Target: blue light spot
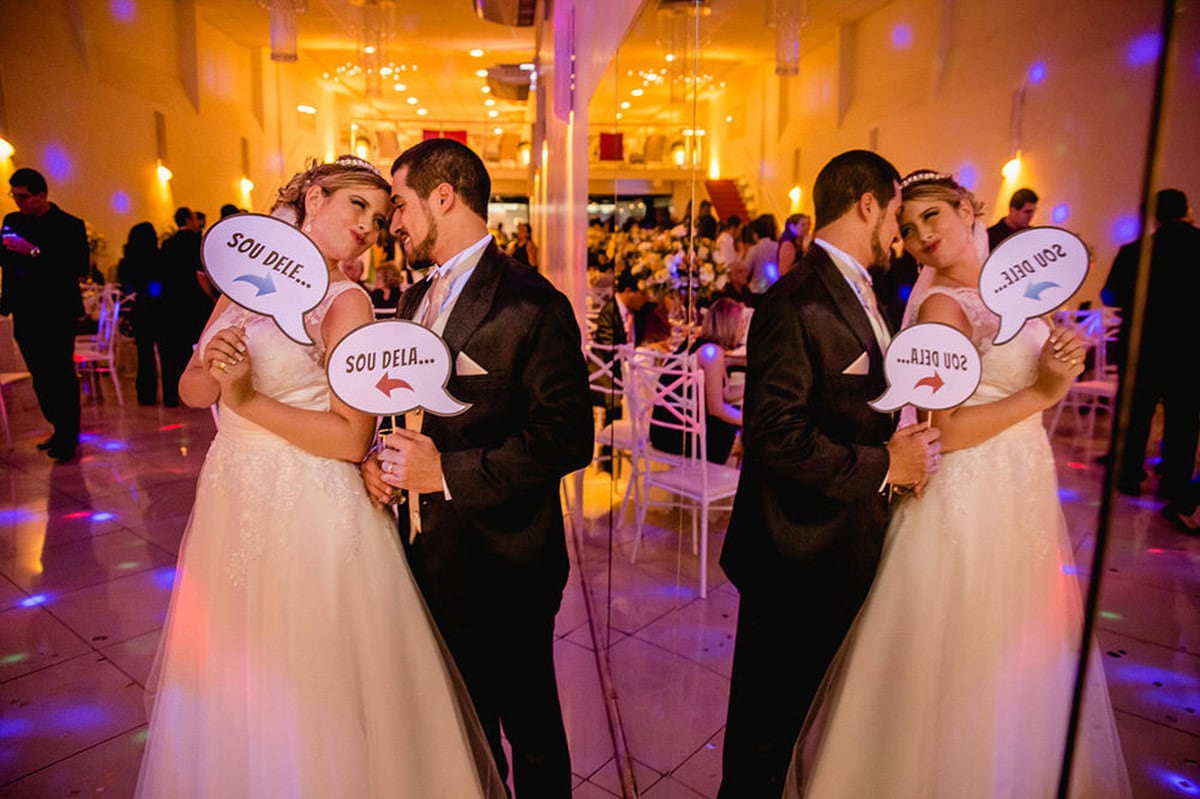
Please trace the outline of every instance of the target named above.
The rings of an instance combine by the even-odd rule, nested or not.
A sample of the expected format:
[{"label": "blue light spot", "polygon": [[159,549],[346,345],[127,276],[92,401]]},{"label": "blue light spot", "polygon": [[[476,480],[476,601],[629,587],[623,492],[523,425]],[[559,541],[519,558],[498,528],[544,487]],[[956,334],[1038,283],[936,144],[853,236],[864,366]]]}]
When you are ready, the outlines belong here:
[{"label": "blue light spot", "polygon": [[711,360],[711,359],[715,358],[719,351],[719,346],[713,343],[708,343],[701,347],[701,355],[706,358]]},{"label": "blue light spot", "polygon": [[49,598],[47,594],[35,594],[21,601],[20,606],[27,608],[32,608],[43,604],[47,602]]},{"label": "blue light spot", "polygon": [[92,514],[92,520],[98,522],[111,520],[115,518],[115,514],[108,512],[99,512]]},{"label": "blue light spot", "polygon": [[1136,214],[1121,214],[1110,224],[1110,239],[1113,244],[1124,244],[1136,239],[1139,234],[1141,221]]},{"label": "blue light spot", "polygon": [[131,22],[134,18],[134,4],[132,0],[111,0],[110,7],[111,13],[114,19],[123,22]]},{"label": "blue light spot", "polygon": [[154,580],[162,589],[170,590],[173,586],[176,575],[176,571],[174,567],[164,567],[153,572]]},{"label": "blue light spot", "polygon": [[1065,575],[1074,576],[1078,575],[1082,573],[1080,568],[1075,565],[1071,565],[1065,564],[1060,568]]},{"label": "blue light spot", "polygon": [[5,525],[25,523],[37,520],[44,518],[43,514],[35,512],[22,508],[8,508],[4,509],[0,509],[0,523]]},{"label": "blue light spot", "polygon": [[893,49],[900,50],[908,49],[913,44],[913,35],[911,26],[906,23],[901,22],[892,27],[890,38]]},{"label": "blue light spot", "polygon": [[976,188],[978,181],[978,169],[973,163],[965,163],[958,169],[958,182],[965,188],[972,191]]},{"label": "blue light spot", "polygon": [[0,739],[13,738],[25,736],[29,735],[33,730],[33,725],[28,719],[8,718],[6,719],[0,719]]},{"label": "blue light spot", "polygon": [[1051,214],[1052,221],[1056,224],[1062,224],[1070,217],[1069,205],[1065,203],[1061,203],[1053,207]]},{"label": "blue light spot", "polygon": [[1139,67],[1154,63],[1158,58],[1162,48],[1162,42],[1161,33],[1157,31],[1136,36],[1130,44],[1126,51],[1126,63],[1132,67]]},{"label": "blue light spot", "polygon": [[1046,66],[1044,62],[1039,60],[1033,63],[1029,69],[1028,76],[1030,83],[1036,85],[1042,83],[1046,77]]},{"label": "blue light spot", "polygon": [[47,145],[42,154],[47,171],[52,178],[57,181],[66,181],[70,176],[73,168],[71,160],[65,149],[54,143]]},{"label": "blue light spot", "polygon": [[778,280],[779,276],[779,269],[777,264],[773,262],[768,262],[764,264],[764,274],[769,284],[772,284]]},{"label": "blue light spot", "polygon": [[898,292],[901,301],[907,302],[911,294],[913,288],[913,284],[904,284],[899,287]]},{"label": "blue light spot", "polygon": [[1062,487],[1060,486],[1057,493],[1060,501],[1064,503],[1073,502],[1080,499],[1080,493],[1073,489]]},{"label": "blue light spot", "polygon": [[110,206],[114,212],[120,214],[125,214],[129,212],[131,207],[130,197],[124,192],[120,191],[116,191],[111,195]]},{"label": "blue light spot", "polygon": [[80,704],[60,709],[50,714],[49,720],[53,724],[64,729],[75,729],[96,727],[106,722],[108,714],[102,706],[87,704]]},{"label": "blue light spot", "polygon": [[1178,773],[1159,768],[1150,768],[1151,773],[1164,785],[1185,796],[1200,796],[1200,788],[1190,779]]},{"label": "blue light spot", "polygon": [[126,449],[126,444],[121,441],[109,441],[102,444],[102,449],[109,451],[118,451]]},{"label": "blue light spot", "polygon": [[162,283],[158,281],[152,281],[147,284],[147,296],[155,298],[162,296],[163,287]]},{"label": "blue light spot", "polygon": [[79,437],[80,442],[87,443],[94,443],[98,441],[100,437],[96,434],[90,433],[81,433]]}]

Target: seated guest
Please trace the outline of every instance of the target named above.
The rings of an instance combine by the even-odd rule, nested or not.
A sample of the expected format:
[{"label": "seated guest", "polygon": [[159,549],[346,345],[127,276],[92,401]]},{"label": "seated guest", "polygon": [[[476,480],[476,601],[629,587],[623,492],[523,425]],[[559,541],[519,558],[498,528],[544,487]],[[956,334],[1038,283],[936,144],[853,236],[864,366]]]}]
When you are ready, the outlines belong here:
[{"label": "seated guest", "polygon": [[721,296],[732,299],[748,307],[754,307],[759,295],[754,294],[750,289],[749,284],[751,270],[749,264],[740,260],[732,262],[726,284],[721,291]]},{"label": "seated guest", "polygon": [[[722,464],[728,461],[742,423],[742,410],[726,401],[727,376],[725,354],[737,347],[741,336],[743,306],[732,299],[720,298],[708,309],[702,324],[701,335],[689,346],[686,340],[676,351],[694,353],[705,378],[706,452],[708,462]],[[685,440],[682,431],[652,424],[650,431],[651,443],[660,451],[682,454],[691,448]],[[676,418],[670,410],[657,404],[652,413],[654,419],[668,423]]]},{"label": "seated guest", "polygon": [[400,271],[394,264],[385,263],[380,265],[377,271],[377,279],[379,286],[370,292],[372,303],[375,308],[396,308],[403,290]]},{"label": "seated guest", "polygon": [[[593,343],[611,346],[640,343],[645,329],[645,316],[638,317],[648,299],[632,270],[626,269],[615,278],[613,296],[603,305],[596,318],[596,329],[592,338]],[[610,393],[613,383],[609,376],[603,375],[593,383],[602,390],[593,392],[593,405],[605,409],[604,424],[609,424],[621,417],[622,408],[619,394]],[[611,473],[611,447],[605,444],[601,449],[600,470]],[[613,365],[614,373],[618,373],[620,366]],[[606,355],[604,360],[611,362],[612,355]]]}]

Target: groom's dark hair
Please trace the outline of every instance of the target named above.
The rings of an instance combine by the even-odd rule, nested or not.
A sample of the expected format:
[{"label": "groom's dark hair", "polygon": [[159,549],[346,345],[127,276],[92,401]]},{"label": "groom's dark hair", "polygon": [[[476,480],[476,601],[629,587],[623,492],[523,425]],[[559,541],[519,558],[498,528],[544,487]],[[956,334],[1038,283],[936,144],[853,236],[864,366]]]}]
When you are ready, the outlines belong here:
[{"label": "groom's dark hair", "polygon": [[454,139],[436,138],[422,141],[403,152],[394,161],[391,170],[392,176],[402,167],[409,167],[405,182],[423,199],[427,198],[441,183],[449,183],[466,207],[483,219],[487,219],[490,194],[490,178],[483,162],[470,148]]},{"label": "groom's dark hair", "polygon": [[888,161],[874,152],[863,150],[851,150],[836,156],[820,170],[813,187],[814,228],[819,229],[835,221],[849,211],[859,200],[862,195],[870,192],[883,207],[890,203],[895,193],[895,185],[901,179],[897,169]]}]

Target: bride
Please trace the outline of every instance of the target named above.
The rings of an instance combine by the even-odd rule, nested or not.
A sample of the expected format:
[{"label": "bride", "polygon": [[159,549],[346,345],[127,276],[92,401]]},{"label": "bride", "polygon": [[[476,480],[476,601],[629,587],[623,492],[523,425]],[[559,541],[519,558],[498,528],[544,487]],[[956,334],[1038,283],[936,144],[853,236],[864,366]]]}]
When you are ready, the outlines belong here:
[{"label": "bride", "polygon": [[[893,515],[872,592],[827,675],[798,740],[785,796],[844,797],[1041,799],[1055,795],[1068,725],[1083,615],[1064,519],[1058,502],[1055,464],[1040,412],[1056,404],[1082,369],[1083,349],[1073,335],[1032,319],[1012,341],[993,346],[999,319],[982,304],[977,286],[982,263],[972,235],[977,209],[973,196],[949,177],[924,170],[903,180],[900,229],[906,249],[933,274],[909,300],[919,322],[943,322],[967,334],[981,354],[983,380],[964,406],[932,414],[932,423],[941,430],[943,461],[920,498],[904,499]],[[1101,665],[1094,645],[1072,776],[1072,797],[1127,797],[1130,791]]]},{"label": "bride", "polygon": [[137,788],[138,797],[501,797],[505,794],[465,692],[421,601],[387,513],[372,507],[357,468],[372,439],[374,419],[350,409],[329,391],[323,357],[351,330],[373,320],[370,298],[335,267],[339,261],[355,258],[373,244],[387,220],[389,184],[371,164],[346,156],[298,174],[279,193],[274,214],[294,219],[324,254],[330,277],[328,294],[304,319],[315,346],[302,346],[285,337],[273,320],[219,300],[179,387],[186,404],[203,408],[219,400],[221,424],[199,476],[195,505],[182,543],[173,595],[147,692],[153,710]]}]

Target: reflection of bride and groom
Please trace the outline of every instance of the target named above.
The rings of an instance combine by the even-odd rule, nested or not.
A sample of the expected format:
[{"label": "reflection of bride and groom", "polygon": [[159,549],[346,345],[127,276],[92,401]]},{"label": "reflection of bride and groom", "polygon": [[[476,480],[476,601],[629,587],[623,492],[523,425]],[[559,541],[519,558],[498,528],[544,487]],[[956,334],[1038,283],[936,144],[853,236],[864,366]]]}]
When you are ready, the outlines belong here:
[{"label": "reflection of bride and groom", "polygon": [[[853,151],[834,158],[819,174],[813,189],[817,231],[808,255],[764,297],[751,323],[744,414],[745,461],[721,563],[741,595],[719,797],[1009,797],[1019,799],[1055,796],[1067,733],[1082,624],[1082,609],[1056,486],[1054,460],[1040,414],[1059,400],[1082,369],[1084,350],[1072,334],[1033,319],[1008,343],[993,345],[999,319],[980,301],[975,199],[949,176],[918,171],[901,182],[893,166],[872,152]],[[981,354],[982,381],[962,407],[932,413],[932,428],[894,423],[866,404],[884,391],[883,357],[890,335],[873,302],[865,268],[886,262],[887,247],[897,234],[926,272],[909,301],[909,322],[945,322],[968,336]],[[1092,798],[1131,795],[1095,645],[1074,762],[1071,796]],[[890,503],[888,486],[914,489]]]},{"label": "reflection of bride and groom", "polygon": [[[295,345],[268,319],[220,301],[181,383],[181,396],[193,406],[222,403],[221,427],[204,463],[152,680],[153,714],[137,792],[142,796],[503,797],[508,770],[500,729],[512,747],[512,780],[518,797],[570,796],[570,766],[554,675],[551,637],[568,570],[557,482],[590,458],[592,421],[579,333],[570,304],[546,280],[498,253],[485,227],[489,180],[480,159],[453,140],[424,141],[397,159],[391,185],[367,163],[349,157],[299,173],[278,201],[330,262],[330,291],[304,321],[316,347]],[[883,390],[882,357],[890,332],[871,301],[864,267],[882,258],[897,231],[898,173],[878,155],[852,151],[829,163],[814,185],[818,231],[809,255],[767,297],[751,326],[746,404],[746,459],[722,563],[741,594],[721,796],[830,796],[1049,796],[1057,778],[1080,620],[1050,453],[1038,412],[1056,401],[1079,370],[1083,352],[1071,336],[1032,322],[1013,342],[991,348],[995,320],[979,302],[969,195],[940,175],[905,182],[901,219],[906,243],[935,273],[927,291],[913,299],[921,321],[943,321],[965,332],[982,352],[984,380],[964,408],[933,414],[933,427],[901,427],[866,404]],[[406,255],[438,263],[434,277],[404,294],[398,315],[425,323],[445,338],[457,366],[447,390],[472,408],[456,418],[411,417],[376,455],[367,456],[375,422],[329,392],[322,359],[347,333],[372,319],[371,303],[334,266],[368,248],[389,217]],[[1128,794],[1102,674],[1096,666],[1076,771],[1079,796]],[[385,511],[400,491],[418,499],[421,532],[410,541],[408,511]],[[914,495],[889,508],[888,485],[911,487]]]},{"label": "reflection of bride and groom", "polygon": [[[311,167],[281,189],[275,213],[294,219],[327,259],[331,285],[323,301],[304,318],[315,347],[296,345],[271,320],[220,300],[181,383],[181,396],[192,407],[221,402],[221,423],[202,470],[150,688],[153,712],[138,785],[139,797],[504,797],[508,770],[500,729],[511,748],[512,782],[521,796],[570,796],[571,774],[552,656],[553,626],[569,570],[558,490],[560,478],[590,460],[592,415],[576,320],[569,302],[542,277],[499,253],[485,226],[490,180],[479,157],[455,141],[443,139],[420,143],[396,160],[392,186],[371,164],[349,157]],[[389,220],[407,256],[437,262],[436,276],[404,294],[398,315],[423,321],[444,337],[457,364],[446,390],[472,407],[456,418],[427,417],[387,437],[383,453],[367,456],[376,420],[345,405],[328,387],[323,358],[345,335],[374,318],[369,298],[335,268],[371,246]],[[421,533],[409,542],[409,512],[385,509],[395,488],[420,505]]]}]

